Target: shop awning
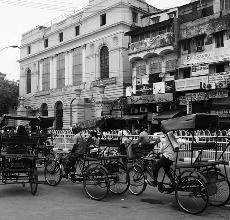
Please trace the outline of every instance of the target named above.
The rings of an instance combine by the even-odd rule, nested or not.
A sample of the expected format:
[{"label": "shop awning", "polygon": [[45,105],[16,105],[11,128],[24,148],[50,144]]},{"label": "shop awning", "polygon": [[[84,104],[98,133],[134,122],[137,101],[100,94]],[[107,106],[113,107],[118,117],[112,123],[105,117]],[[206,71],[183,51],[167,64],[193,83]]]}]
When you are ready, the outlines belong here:
[{"label": "shop awning", "polygon": [[159,121],[164,120],[170,119],[175,117],[182,111],[178,110],[173,110],[171,111],[167,111],[156,114],[153,114],[152,117],[152,122],[155,120]]},{"label": "shop awning", "polygon": [[148,115],[146,114],[140,114],[136,115],[125,115],[122,117],[126,120],[141,120],[146,116]]}]

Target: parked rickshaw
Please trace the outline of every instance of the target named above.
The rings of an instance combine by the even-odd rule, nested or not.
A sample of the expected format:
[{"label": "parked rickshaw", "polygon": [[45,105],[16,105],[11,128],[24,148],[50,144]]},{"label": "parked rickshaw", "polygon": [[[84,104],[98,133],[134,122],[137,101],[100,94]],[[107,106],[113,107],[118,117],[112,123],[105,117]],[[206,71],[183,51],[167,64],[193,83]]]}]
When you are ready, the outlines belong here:
[{"label": "parked rickshaw", "polygon": [[[104,136],[99,134],[99,146],[93,146],[98,149],[96,153],[92,153],[88,147],[86,154],[83,157],[78,159],[74,168],[70,175],[70,180],[73,182],[83,182],[84,189],[89,197],[95,200],[101,200],[108,195],[109,191],[115,194],[121,194],[127,191],[129,185],[129,181],[125,166],[121,161],[122,158],[126,158],[127,156],[118,154],[120,145],[120,141],[115,136],[108,138]],[[45,179],[49,185],[54,186],[58,185],[62,178],[63,169],[62,166],[62,160],[65,155],[68,154],[68,150],[63,151],[61,148],[61,151],[57,152],[58,157],[53,160],[49,161],[46,165],[44,173]],[[121,123],[121,119],[110,117],[101,117],[96,119],[88,121],[83,122],[77,125],[84,129],[93,129],[99,127],[102,131],[111,130],[111,126],[114,130],[114,128],[122,127]],[[118,122],[115,125],[114,122]]]},{"label": "parked rickshaw", "polygon": [[[215,206],[219,206],[224,205],[230,201],[230,184],[227,175],[226,166],[229,162],[224,159],[224,154],[229,145],[222,145],[218,144],[218,116],[214,114],[206,114],[198,113],[167,120],[161,122],[163,133],[168,136],[172,146],[176,145],[175,141],[169,135],[171,131],[186,130],[191,133],[192,140],[190,148],[185,150],[185,148],[177,150],[177,156],[173,166],[166,170],[157,185],[158,189],[161,193],[170,193],[175,192],[175,197],[178,204],[185,212],[192,214],[198,214],[204,211],[208,204]],[[151,186],[151,179],[153,179],[153,175],[149,166],[149,160],[154,166],[154,161],[158,158],[151,158],[147,157],[142,159],[144,160],[143,166],[134,165],[129,169],[130,183],[129,189],[132,194],[139,195],[146,189],[148,182]],[[195,135],[195,130],[199,130],[201,129],[209,129],[214,131],[215,128],[215,136],[204,142],[197,142]],[[207,150],[212,150],[215,156],[210,160],[204,157]],[[189,156],[187,163],[181,155],[185,151]],[[171,173],[171,176],[166,174]]]},{"label": "parked rickshaw", "polygon": [[37,160],[41,159],[37,153],[37,149],[39,149],[40,145],[45,139],[46,137],[40,135],[39,130],[46,125],[50,123],[50,120],[43,117],[32,117],[13,115],[3,115],[1,119],[1,127],[5,124],[6,119],[12,121],[16,120],[21,121],[21,124],[25,123],[29,126],[38,126],[38,131],[37,135],[31,135],[26,133],[23,135],[17,135],[13,133],[6,134],[2,134],[0,141],[1,150],[0,157],[1,157],[0,166],[1,177],[0,179],[3,184],[15,184],[21,183],[24,187],[26,183],[30,183],[31,194],[35,195],[37,191],[38,183],[37,164]]}]

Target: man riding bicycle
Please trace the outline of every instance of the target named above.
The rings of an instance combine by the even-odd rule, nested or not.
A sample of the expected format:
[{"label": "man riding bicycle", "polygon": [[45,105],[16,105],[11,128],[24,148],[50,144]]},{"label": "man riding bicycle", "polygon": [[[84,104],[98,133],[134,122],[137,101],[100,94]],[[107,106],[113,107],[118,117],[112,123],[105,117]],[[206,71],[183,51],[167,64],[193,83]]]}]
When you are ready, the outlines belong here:
[{"label": "man riding bicycle", "polygon": [[160,169],[162,166],[169,178],[172,182],[173,184],[174,179],[169,171],[170,166],[171,166],[176,159],[176,155],[175,150],[179,148],[179,145],[173,133],[174,132],[168,132],[162,140],[162,143],[160,149],[158,153],[158,158],[160,154],[162,154],[161,158],[155,162],[152,166],[152,168],[154,180],[152,184],[153,186],[157,186],[157,181],[159,169]]},{"label": "man riding bicycle", "polygon": [[63,165],[65,173],[63,176],[64,178],[68,178],[68,174],[70,173],[76,162],[78,158],[85,154],[87,144],[86,141],[85,136],[81,134],[82,129],[78,126],[76,126],[72,128],[72,129],[73,134],[75,134],[74,139],[74,144],[70,154],[63,160]]}]

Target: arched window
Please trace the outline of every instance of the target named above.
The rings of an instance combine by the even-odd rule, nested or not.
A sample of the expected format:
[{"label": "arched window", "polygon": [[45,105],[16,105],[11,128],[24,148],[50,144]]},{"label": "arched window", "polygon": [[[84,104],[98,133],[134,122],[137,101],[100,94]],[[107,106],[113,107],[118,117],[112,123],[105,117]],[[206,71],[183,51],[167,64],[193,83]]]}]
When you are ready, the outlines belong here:
[{"label": "arched window", "polygon": [[100,67],[101,79],[109,78],[109,53],[108,48],[107,46],[103,46],[100,51]]},{"label": "arched window", "polygon": [[31,93],[31,72],[30,68],[27,72],[27,94],[30,93]]},{"label": "arched window", "polygon": [[56,129],[62,129],[63,125],[63,106],[62,102],[58,101],[56,104],[55,113]]},{"label": "arched window", "polygon": [[46,103],[43,103],[41,107],[41,115],[44,116],[48,116],[48,107]]}]

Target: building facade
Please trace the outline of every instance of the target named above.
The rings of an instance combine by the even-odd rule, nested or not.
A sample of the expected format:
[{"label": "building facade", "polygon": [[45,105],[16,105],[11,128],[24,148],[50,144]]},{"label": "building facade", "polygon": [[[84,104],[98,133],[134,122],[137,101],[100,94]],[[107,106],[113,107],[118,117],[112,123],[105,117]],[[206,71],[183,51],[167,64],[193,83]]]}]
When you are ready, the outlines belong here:
[{"label": "building facade", "polygon": [[158,118],[159,112],[165,112],[170,111],[176,113],[176,110],[180,111],[182,115],[201,112],[218,114],[222,117],[226,117],[222,120],[227,122],[226,118],[230,115],[229,81],[230,75],[229,37],[230,25],[230,6],[229,1],[223,0],[203,0],[201,1],[192,1],[188,4],[154,13],[142,16],[142,19],[148,19],[147,26],[125,33],[130,36],[129,59],[132,65],[132,87],[127,88],[128,101],[134,114],[140,113],[142,109],[151,114],[148,122],[155,123],[154,118]]},{"label": "building facade", "polygon": [[26,114],[55,116],[55,129],[67,128],[79,122],[95,118],[104,114],[111,114],[116,115],[121,114],[121,110],[116,105],[121,97],[125,96],[125,89],[127,84],[131,84],[131,77],[130,64],[128,58],[128,48],[129,38],[123,35],[133,27],[142,25],[140,17],[150,12],[158,11],[155,8],[148,5],[145,0],[134,0],[130,1],[124,0],[89,0],[89,5],[80,11],[69,16],[65,19],[48,26],[38,26],[22,35],[20,50],[20,75],[19,96],[25,98],[23,105],[27,110]]},{"label": "building facade", "polygon": [[[175,86],[180,106],[181,107],[186,110],[187,114],[201,112],[218,114],[222,117],[228,117],[230,112],[229,84],[230,76],[230,55],[229,51],[230,43],[229,37],[230,29],[229,21],[230,23],[230,8],[229,1],[221,0],[203,0],[201,1],[196,1],[186,5],[182,6],[178,9],[179,13],[180,25],[179,41],[180,49],[180,56],[178,62],[178,74],[175,79]],[[227,122],[226,118],[221,120]]]},{"label": "building facade", "polygon": [[[178,32],[179,34],[178,11],[177,7],[161,11],[142,16],[142,18],[148,26],[136,29],[125,34],[130,36],[129,54],[129,58],[132,68],[132,82],[131,93],[129,87],[127,88],[128,102],[130,106],[130,113],[139,114],[148,113],[149,117],[147,119],[149,125],[153,124],[152,116],[162,111],[169,111],[175,109],[174,97],[175,93],[174,82],[175,76],[177,72],[178,48]],[[156,121],[155,126],[159,124]]]}]

